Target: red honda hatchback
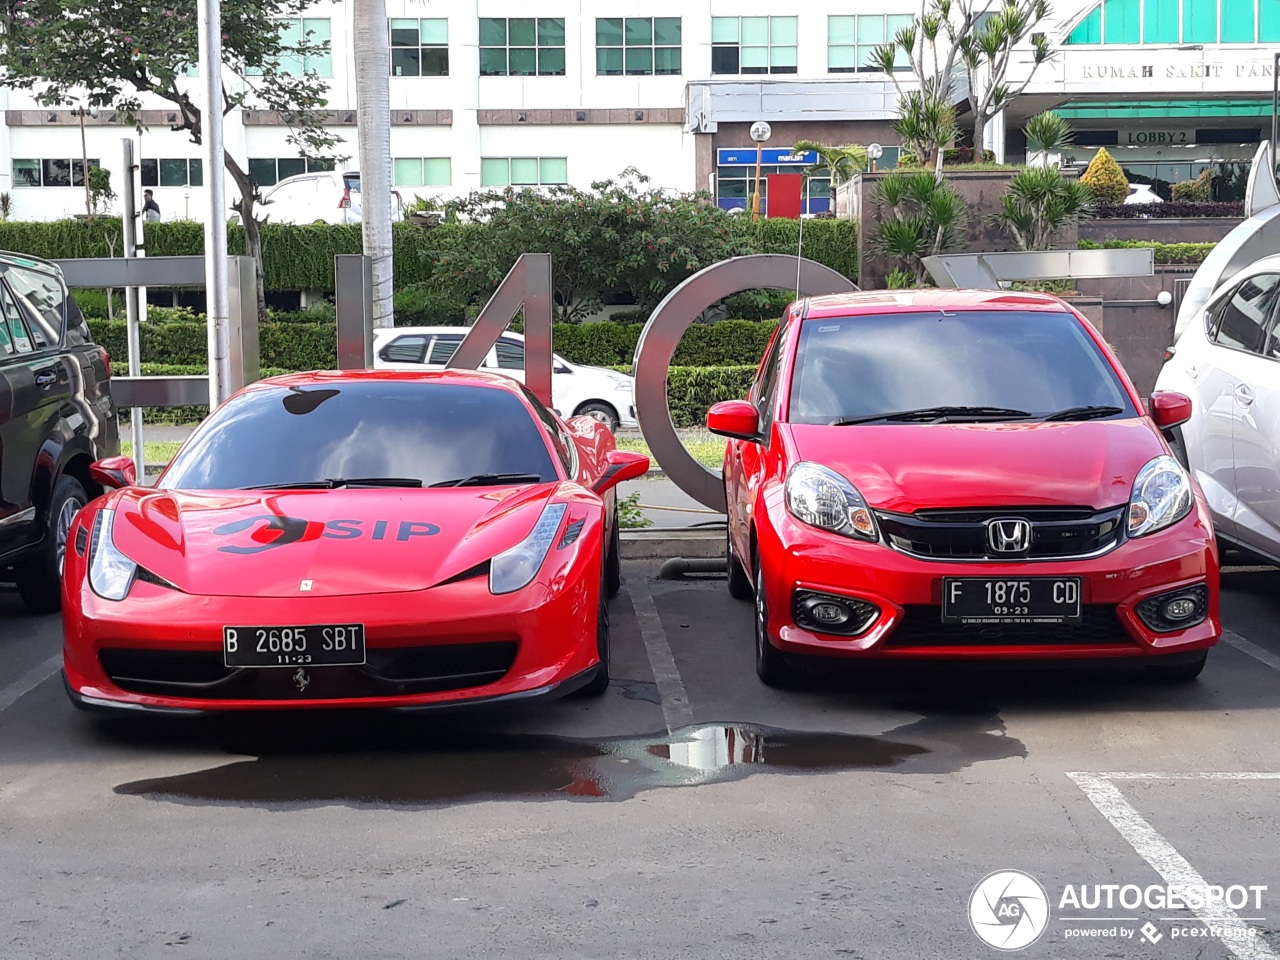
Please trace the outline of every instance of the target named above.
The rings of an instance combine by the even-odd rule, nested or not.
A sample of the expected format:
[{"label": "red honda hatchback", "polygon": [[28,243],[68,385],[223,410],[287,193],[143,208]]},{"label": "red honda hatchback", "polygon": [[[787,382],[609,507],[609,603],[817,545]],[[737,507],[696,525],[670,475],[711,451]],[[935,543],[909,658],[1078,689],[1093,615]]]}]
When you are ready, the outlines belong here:
[{"label": "red honda hatchback", "polygon": [[795,678],[797,655],[918,659],[1063,659],[1140,658],[1165,680],[1194,680],[1219,637],[1217,553],[1206,503],[1161,434],[1190,415],[1190,400],[1179,394],[1155,394],[1148,411],[1107,346],[1087,321],[1055,297],[994,291],[929,291],[854,293],[793,303],[764,356],[748,400],[719,403],[708,412],[708,428],[731,438],[725,457],[730,592],[739,599],[755,598],[757,671],[764,683],[783,686]]}]

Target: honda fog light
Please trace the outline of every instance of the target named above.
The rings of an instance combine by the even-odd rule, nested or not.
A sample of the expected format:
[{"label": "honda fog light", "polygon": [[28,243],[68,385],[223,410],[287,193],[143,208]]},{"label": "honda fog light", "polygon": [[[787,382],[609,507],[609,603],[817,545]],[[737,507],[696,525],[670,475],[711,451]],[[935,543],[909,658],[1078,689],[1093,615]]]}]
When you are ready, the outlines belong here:
[{"label": "honda fog light", "polygon": [[1170,632],[1184,629],[1202,622],[1207,615],[1208,589],[1205,584],[1198,584],[1144,599],[1135,608],[1143,621],[1151,630],[1158,632]]},{"label": "honda fog light", "polygon": [[874,541],[878,539],[878,532],[874,517],[862,496],[848,480],[827,467],[811,462],[798,462],[789,471],[785,485],[785,498],[787,510],[801,522],[852,538]]},{"label": "honda fog light", "polygon": [[546,506],[530,534],[522,542],[493,558],[490,571],[490,592],[496,595],[510,593],[525,587],[534,579],[547,555],[566,511],[566,503],[555,503]]},{"label": "honda fog light", "polygon": [[875,605],[867,601],[808,590],[796,590],[793,596],[792,613],[794,622],[803,628],[823,633],[853,636],[865,632],[879,616],[879,610]]},{"label": "honda fog light", "polygon": [[112,535],[115,513],[113,509],[104,509],[99,511],[94,523],[89,556],[89,582],[94,592],[105,599],[119,601],[126,597],[137,574],[137,565],[119,550],[114,543]]},{"label": "honda fog light", "polygon": [[1193,496],[1189,476],[1172,456],[1164,455],[1150,460],[1140,471],[1134,483],[1128,511],[1128,534],[1132,537],[1143,536],[1167,527],[1187,516],[1193,504]]}]

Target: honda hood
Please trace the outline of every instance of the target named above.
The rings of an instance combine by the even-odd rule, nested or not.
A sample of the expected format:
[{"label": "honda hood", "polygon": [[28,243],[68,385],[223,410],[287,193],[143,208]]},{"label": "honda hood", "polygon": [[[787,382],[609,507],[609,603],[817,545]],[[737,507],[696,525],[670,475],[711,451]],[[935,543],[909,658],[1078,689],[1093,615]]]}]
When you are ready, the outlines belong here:
[{"label": "honda hood", "polygon": [[1043,505],[1089,506],[1098,510],[1127,503],[1138,471],[1151,459],[1166,452],[1153,426],[1144,419],[1052,423],[854,425],[783,425],[796,459],[821,463],[851,480],[872,507],[904,514],[927,508],[991,507]]},{"label": "honda hood", "polygon": [[195,492],[130,488],[122,491],[106,505],[116,509],[113,538],[117,547],[136,563],[185,592],[198,595],[262,597],[332,596],[389,593],[425,589],[494,557],[527,537],[556,487],[555,483],[493,488]]}]

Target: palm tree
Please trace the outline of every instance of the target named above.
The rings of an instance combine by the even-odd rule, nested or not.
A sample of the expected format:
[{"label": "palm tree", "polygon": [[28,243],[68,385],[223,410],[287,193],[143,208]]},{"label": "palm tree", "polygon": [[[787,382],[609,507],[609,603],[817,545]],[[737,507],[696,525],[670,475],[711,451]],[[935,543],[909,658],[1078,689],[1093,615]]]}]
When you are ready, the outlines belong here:
[{"label": "palm tree", "polygon": [[1030,118],[1024,128],[1029,153],[1039,153],[1040,166],[1048,166],[1050,154],[1061,154],[1074,143],[1074,132],[1069,122],[1060,115],[1052,111],[1045,111]]},{"label": "palm tree", "polygon": [[1053,237],[1056,232],[1076,224],[1092,215],[1092,197],[1087,186],[1076,179],[1067,179],[1057,167],[1030,167],[1019,172],[1011,179],[998,211],[989,218],[990,222],[1004,229],[1012,238],[1020,250],[1051,250]]},{"label": "palm tree", "polygon": [[856,174],[866,169],[868,161],[867,149],[863,146],[854,144],[837,146],[806,140],[798,140],[793,143],[793,152],[798,153],[813,151],[818,154],[818,161],[805,169],[804,174],[809,177],[823,170],[830,172],[831,183],[834,188],[850,180]]},{"label": "palm tree", "polygon": [[389,81],[389,34],[385,0],[356,0],[354,7],[354,51],[358,129],[358,152],[361,182],[363,251],[372,261],[373,324],[375,328],[393,326],[392,237]]}]

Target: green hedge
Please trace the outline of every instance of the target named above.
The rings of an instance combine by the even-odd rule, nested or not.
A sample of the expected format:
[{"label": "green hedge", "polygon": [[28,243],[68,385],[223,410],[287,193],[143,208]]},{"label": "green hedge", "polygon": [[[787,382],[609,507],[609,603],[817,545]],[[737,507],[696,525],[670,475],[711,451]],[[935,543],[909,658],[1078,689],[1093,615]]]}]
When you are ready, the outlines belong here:
[{"label": "green hedge", "polygon": [[1114,240],[1099,242],[1088,240],[1080,240],[1077,245],[1081,249],[1126,249],[1153,248],[1155,262],[1163,264],[1197,264],[1202,262],[1215,247],[1216,243],[1209,242],[1197,243],[1178,243],[1168,244],[1150,240]]}]

